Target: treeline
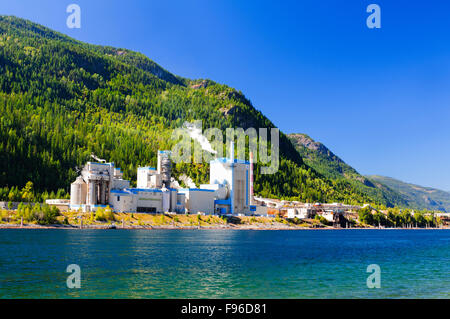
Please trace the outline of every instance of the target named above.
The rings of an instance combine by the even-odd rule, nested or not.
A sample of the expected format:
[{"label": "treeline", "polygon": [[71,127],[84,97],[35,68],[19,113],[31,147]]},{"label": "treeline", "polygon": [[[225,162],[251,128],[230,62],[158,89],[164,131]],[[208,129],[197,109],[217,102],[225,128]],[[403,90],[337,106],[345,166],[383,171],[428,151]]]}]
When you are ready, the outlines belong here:
[{"label": "treeline", "polygon": [[377,226],[410,228],[417,227],[438,227],[441,223],[440,218],[435,216],[434,212],[426,210],[416,211],[408,209],[391,208],[387,209],[387,214],[377,211],[372,215],[372,210],[368,205],[358,212],[360,222],[361,222],[367,225]]},{"label": "treeline", "polygon": [[63,189],[58,189],[56,192],[52,191],[50,193],[46,191],[40,193],[35,191],[33,188],[33,184],[30,180],[21,190],[17,186],[7,187],[9,186],[0,187],[0,201],[4,201],[11,202],[10,206],[12,206],[12,202],[25,202],[42,203],[49,199],[56,199],[54,198],[63,199],[69,199],[71,195]]},{"label": "treeline", "polygon": [[31,222],[35,222],[38,224],[43,225],[58,224],[57,216],[60,216],[60,212],[58,208],[54,206],[50,206],[46,204],[42,204],[38,203],[34,204],[29,203],[29,204],[20,203],[18,207],[17,212],[12,216],[9,215],[7,211],[0,211],[0,222],[11,222],[12,220],[16,221]]}]

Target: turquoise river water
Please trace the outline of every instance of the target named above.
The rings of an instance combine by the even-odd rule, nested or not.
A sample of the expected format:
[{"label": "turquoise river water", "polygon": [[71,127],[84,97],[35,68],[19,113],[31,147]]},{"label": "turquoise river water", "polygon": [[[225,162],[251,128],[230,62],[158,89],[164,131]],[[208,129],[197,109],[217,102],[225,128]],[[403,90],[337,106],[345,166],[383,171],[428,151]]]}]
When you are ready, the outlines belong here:
[{"label": "turquoise river water", "polygon": [[[0,230],[0,298],[358,298],[450,298],[450,230],[308,230],[286,231],[238,230],[47,230],[18,229],[14,230]],[[81,288],[68,289],[66,280],[70,274],[65,271],[68,264],[78,264],[81,270]],[[367,266],[371,264],[378,264],[381,270],[381,288],[368,289],[366,282],[368,275]]]}]

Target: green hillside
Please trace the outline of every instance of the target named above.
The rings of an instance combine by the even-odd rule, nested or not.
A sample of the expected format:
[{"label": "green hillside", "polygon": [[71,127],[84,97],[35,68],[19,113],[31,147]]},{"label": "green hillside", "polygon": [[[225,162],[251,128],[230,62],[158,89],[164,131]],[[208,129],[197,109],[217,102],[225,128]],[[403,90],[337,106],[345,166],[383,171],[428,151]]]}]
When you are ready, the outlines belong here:
[{"label": "green hillside", "polygon": [[450,212],[450,193],[440,190],[428,187],[425,187],[403,182],[389,177],[380,176],[376,175],[366,176],[376,184],[384,184],[402,195],[408,201],[408,206],[417,209],[439,210],[442,211]]},{"label": "green hillside", "polygon": [[[116,163],[124,172],[126,178],[135,180],[137,165],[155,165],[157,149],[171,149],[174,143],[169,139],[173,129],[181,126],[184,121],[203,120],[203,128],[216,127],[223,129],[236,125],[244,128],[273,127],[272,122],[259,112],[241,92],[225,85],[208,80],[191,80],[174,75],[143,55],[126,49],[100,46],[83,43],[29,21],[9,16],[0,16],[0,199],[17,200],[19,195],[10,188],[23,188],[27,181],[33,181],[36,192],[53,191],[62,188],[68,191],[70,183],[77,176],[77,172],[88,159],[91,153]],[[302,158],[285,135],[280,135],[280,168],[277,174],[261,176],[256,168],[255,193],[262,196],[292,199],[311,202],[318,201],[326,202],[335,201],[354,203],[374,202],[386,204],[387,200],[372,197],[346,180],[333,180],[324,176],[303,162]],[[183,172],[191,176],[196,183],[208,182],[209,164],[176,165],[175,175]]]},{"label": "green hillside", "polygon": [[287,135],[303,159],[305,163],[313,168],[318,172],[324,176],[335,181],[344,180],[350,183],[353,187],[388,206],[408,206],[409,203],[401,194],[381,183],[374,183],[369,179],[361,175],[352,167],[347,164],[321,143],[314,140],[306,134],[295,133]]}]

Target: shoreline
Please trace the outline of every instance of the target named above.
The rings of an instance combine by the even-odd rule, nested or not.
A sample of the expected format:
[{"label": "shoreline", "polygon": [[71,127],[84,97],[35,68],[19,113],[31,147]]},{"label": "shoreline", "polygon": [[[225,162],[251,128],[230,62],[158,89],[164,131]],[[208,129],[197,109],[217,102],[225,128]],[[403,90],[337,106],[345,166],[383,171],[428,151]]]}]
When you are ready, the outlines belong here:
[{"label": "shoreline", "polygon": [[82,227],[74,225],[46,225],[24,224],[23,226],[15,224],[0,224],[0,231],[6,229],[48,229],[71,230],[122,230],[120,229],[129,230],[301,230],[349,230],[450,230],[450,227],[438,228],[385,228],[355,227],[349,228],[327,227],[296,227],[288,226],[284,227],[278,226],[256,226],[244,225],[240,226],[236,225],[230,226],[232,225],[192,226],[153,226],[149,225],[141,226],[124,226],[126,227],[118,226],[113,227],[110,225],[85,225]]}]

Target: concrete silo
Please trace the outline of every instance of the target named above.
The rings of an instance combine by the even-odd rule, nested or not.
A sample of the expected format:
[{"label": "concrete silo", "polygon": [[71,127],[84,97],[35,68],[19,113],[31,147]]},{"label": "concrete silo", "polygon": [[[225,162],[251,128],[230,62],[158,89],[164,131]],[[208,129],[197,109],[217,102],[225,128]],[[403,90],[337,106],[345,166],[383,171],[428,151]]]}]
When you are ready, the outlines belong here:
[{"label": "concrete silo", "polygon": [[75,181],[71,184],[70,201],[70,205],[79,205],[86,204],[87,186],[87,184],[86,184],[81,176],[78,176]]}]

